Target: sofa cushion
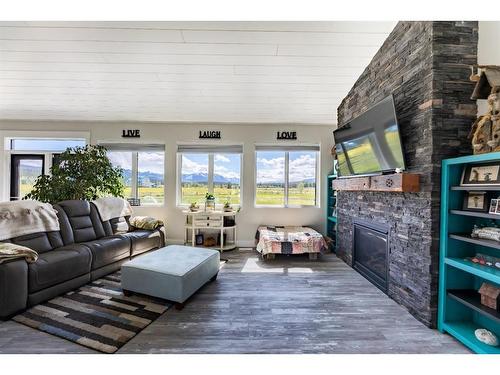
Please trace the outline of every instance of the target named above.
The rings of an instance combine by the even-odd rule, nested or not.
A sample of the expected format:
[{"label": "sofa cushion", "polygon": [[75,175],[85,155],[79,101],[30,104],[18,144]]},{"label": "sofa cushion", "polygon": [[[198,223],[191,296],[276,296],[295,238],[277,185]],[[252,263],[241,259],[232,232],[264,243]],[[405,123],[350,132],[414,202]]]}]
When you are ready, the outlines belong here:
[{"label": "sofa cushion", "polygon": [[66,217],[62,218],[61,229],[62,232],[70,231],[73,235],[65,236],[65,242],[67,243],[72,240],[77,243],[92,241],[104,237],[106,234],[98,213],[96,207],[87,201],[81,200],[70,200],[60,202],[56,205],[56,209],[62,209]]},{"label": "sofa cushion", "polygon": [[38,260],[34,263],[28,265],[28,276],[29,292],[32,293],[72,279],[90,272],[92,256],[88,248],[77,244],[73,244],[40,254]]},{"label": "sofa cushion", "polygon": [[10,242],[18,245],[27,247],[38,252],[40,254],[44,253],[53,249],[59,247],[63,246],[62,238],[59,232],[42,232],[16,237],[11,239]]},{"label": "sofa cushion", "polygon": [[130,257],[130,248],[131,244],[130,239],[119,235],[99,239],[94,241],[86,242],[82,244],[90,249],[92,253],[92,270],[94,270],[113,263],[125,258]]},{"label": "sofa cushion", "polygon": [[128,238],[131,240],[131,255],[134,256],[143,253],[152,249],[161,247],[161,235],[159,231],[138,230],[130,232],[120,235]]}]

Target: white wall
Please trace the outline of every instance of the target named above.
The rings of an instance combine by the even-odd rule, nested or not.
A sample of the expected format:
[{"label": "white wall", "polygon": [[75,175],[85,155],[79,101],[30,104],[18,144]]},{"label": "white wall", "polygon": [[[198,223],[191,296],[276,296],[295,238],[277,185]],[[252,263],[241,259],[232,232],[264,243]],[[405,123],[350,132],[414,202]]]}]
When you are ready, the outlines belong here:
[{"label": "white wall", "polygon": [[[478,38],[478,65],[500,65],[500,49],[499,45],[500,41],[500,21],[479,21]],[[478,115],[483,115],[487,110],[487,105],[486,100],[478,100]]]},{"label": "white wall", "polygon": [[[121,137],[122,129],[141,129],[141,138],[136,142],[143,143],[166,143],[165,163],[166,201],[163,207],[136,207],[137,214],[146,214],[162,218],[167,222],[167,235],[170,242],[179,242],[183,240],[183,216],[180,209],[176,207],[176,185],[177,181],[176,160],[177,143],[198,142],[198,130],[222,130],[222,140],[208,143],[235,144],[244,144],[242,178],[242,188],[243,194],[242,209],[238,218],[238,237],[240,246],[253,246],[256,228],[260,224],[309,225],[321,232],[325,232],[326,202],[326,176],[332,170],[333,162],[330,152],[333,142],[332,131],[334,127],[318,125],[233,124],[176,124],[140,123],[54,122],[0,121],[0,130],[32,131],[34,136],[40,131],[89,131],[92,145],[104,141],[124,141]],[[297,131],[298,139],[297,144],[320,144],[320,184],[318,188],[320,196],[320,207],[300,208],[254,208],[255,160],[254,145],[260,143],[276,143],[276,132],[280,130]],[[4,180],[0,185],[0,196],[3,200],[7,199],[8,193],[5,181],[8,177],[4,170],[6,164],[5,155],[1,153],[0,174]],[[281,141],[289,145],[291,141]]]}]

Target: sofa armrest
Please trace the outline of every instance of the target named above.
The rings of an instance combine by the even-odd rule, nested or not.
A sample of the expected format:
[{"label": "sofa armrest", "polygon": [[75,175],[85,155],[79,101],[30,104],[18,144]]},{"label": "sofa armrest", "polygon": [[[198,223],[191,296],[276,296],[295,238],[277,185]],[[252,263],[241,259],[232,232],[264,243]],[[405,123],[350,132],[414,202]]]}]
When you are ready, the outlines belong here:
[{"label": "sofa armrest", "polygon": [[162,225],[155,229],[160,232],[161,242],[160,247],[165,247],[166,245],[166,229],[164,225]]},{"label": "sofa armrest", "polygon": [[28,291],[28,267],[27,262],[23,259],[12,261],[0,264],[0,319],[9,319],[11,316],[27,307]]}]

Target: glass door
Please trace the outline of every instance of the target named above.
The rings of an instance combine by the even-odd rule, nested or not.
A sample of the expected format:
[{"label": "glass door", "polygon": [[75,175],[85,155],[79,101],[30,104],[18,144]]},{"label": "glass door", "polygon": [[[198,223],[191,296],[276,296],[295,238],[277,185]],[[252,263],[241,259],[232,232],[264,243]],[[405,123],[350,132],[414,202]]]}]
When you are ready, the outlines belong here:
[{"label": "glass door", "polygon": [[36,180],[39,175],[44,174],[44,155],[35,155],[15,154],[11,156],[10,192],[10,200],[17,200],[22,199],[25,195],[31,191]]}]

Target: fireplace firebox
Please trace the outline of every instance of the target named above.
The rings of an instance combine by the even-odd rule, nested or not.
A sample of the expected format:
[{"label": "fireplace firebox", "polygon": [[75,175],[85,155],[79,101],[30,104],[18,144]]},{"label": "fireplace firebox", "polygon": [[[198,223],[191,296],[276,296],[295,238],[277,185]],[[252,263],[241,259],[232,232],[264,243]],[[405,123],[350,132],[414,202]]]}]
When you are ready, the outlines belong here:
[{"label": "fireplace firebox", "polygon": [[365,220],[355,219],[353,223],[353,268],[385,293],[388,294],[389,254],[388,237],[389,231],[388,227]]}]

